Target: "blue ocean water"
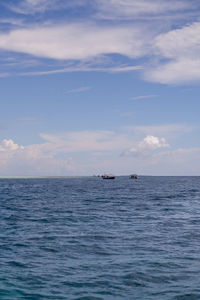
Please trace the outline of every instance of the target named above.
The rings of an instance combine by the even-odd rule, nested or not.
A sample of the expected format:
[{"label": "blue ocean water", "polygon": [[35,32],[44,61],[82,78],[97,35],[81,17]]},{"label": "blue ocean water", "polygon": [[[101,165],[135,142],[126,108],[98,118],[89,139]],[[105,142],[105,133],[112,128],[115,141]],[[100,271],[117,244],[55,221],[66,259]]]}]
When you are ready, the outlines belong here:
[{"label": "blue ocean water", "polygon": [[43,299],[92,300],[135,300],[139,299],[150,300],[192,300],[200,299],[200,177],[141,177],[137,180],[133,180],[126,177],[118,177],[114,180],[105,180],[95,177],[81,178],[48,178],[0,179],[0,300],[24,299],[37,300]]}]

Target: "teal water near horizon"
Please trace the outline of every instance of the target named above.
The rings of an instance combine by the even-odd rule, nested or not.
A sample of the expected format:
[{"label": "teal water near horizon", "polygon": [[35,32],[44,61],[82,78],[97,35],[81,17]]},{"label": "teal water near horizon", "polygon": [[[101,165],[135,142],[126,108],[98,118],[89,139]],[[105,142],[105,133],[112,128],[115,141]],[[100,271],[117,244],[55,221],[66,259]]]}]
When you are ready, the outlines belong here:
[{"label": "teal water near horizon", "polygon": [[123,176],[111,181],[96,177],[84,177],[70,178],[66,177],[44,178],[0,178],[0,300],[22,299],[38,300],[43,299],[96,300],[135,300],[139,299],[152,300],[192,300],[200,299],[200,177],[164,177],[142,176],[136,181]]}]

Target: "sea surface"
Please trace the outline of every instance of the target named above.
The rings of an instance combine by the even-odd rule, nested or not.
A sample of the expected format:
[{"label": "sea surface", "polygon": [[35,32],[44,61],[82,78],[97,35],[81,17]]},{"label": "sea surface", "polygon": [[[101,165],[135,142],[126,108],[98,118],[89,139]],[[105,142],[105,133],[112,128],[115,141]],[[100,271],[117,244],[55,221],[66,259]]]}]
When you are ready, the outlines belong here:
[{"label": "sea surface", "polygon": [[13,300],[28,299],[32,300],[49,299],[57,300],[61,299],[72,300],[169,300],[193,300],[200,299],[200,177],[140,177],[136,180],[125,177],[118,177],[114,180],[106,180],[96,177],[68,178],[18,178],[0,179],[0,300]]}]

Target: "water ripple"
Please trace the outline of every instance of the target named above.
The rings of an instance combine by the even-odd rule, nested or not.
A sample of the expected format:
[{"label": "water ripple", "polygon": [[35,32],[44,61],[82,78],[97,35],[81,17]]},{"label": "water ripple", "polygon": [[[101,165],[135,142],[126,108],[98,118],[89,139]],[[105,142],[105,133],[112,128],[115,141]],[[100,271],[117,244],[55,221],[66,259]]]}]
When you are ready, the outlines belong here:
[{"label": "water ripple", "polygon": [[200,177],[141,177],[137,180],[130,180],[126,177],[118,177],[112,181],[105,181],[100,178],[81,178],[0,179],[0,186],[0,299],[5,300],[25,299],[36,300],[44,299],[91,300],[162,300],[184,300],[200,299],[200,234],[199,230],[200,220]]}]

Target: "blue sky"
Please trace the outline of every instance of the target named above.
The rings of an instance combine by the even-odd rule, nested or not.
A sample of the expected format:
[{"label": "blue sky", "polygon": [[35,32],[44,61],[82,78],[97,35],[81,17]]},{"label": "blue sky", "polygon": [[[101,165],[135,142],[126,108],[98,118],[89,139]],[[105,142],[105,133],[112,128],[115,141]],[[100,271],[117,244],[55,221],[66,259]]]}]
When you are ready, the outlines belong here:
[{"label": "blue sky", "polygon": [[0,125],[0,176],[93,175],[107,172],[122,175],[133,173],[148,175],[200,175],[199,157],[200,153],[199,115],[200,105],[199,97],[200,87],[200,3],[196,0],[79,0],[72,1],[65,0],[8,0],[0,2],[0,90],[1,96]]}]

